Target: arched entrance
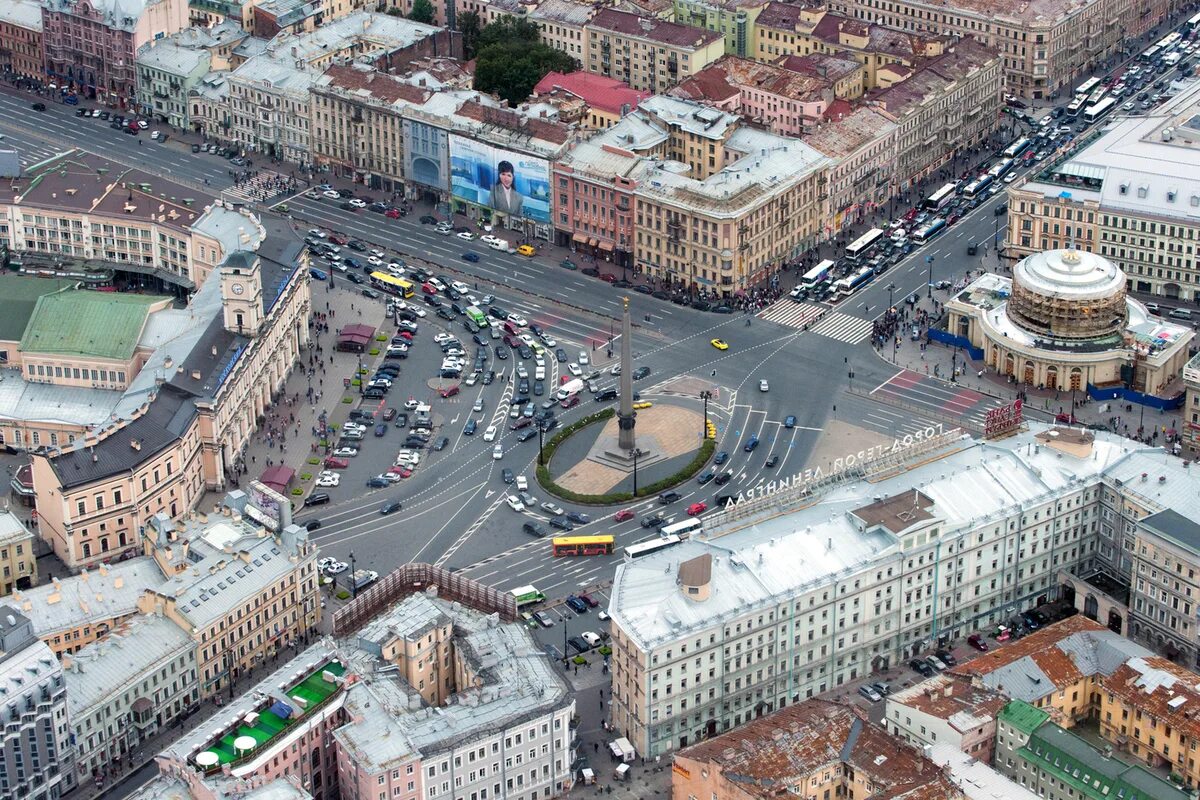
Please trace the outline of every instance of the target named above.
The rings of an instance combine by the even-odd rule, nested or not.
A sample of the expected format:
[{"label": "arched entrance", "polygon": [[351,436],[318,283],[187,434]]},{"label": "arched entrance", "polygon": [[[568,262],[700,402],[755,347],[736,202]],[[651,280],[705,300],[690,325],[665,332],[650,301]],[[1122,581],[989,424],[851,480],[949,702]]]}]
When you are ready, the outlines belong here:
[{"label": "arched entrance", "polygon": [[1098,621],[1098,602],[1095,596],[1091,594],[1088,594],[1084,603],[1083,614],[1090,619]]},{"label": "arched entrance", "polygon": [[1004,370],[1004,374],[1007,376],[1013,376],[1015,373],[1015,360],[1012,354],[1009,353],[1005,355]]},{"label": "arched entrance", "polygon": [[[1109,611],[1107,627],[1114,632],[1123,635],[1123,616],[1116,610],[1114,609]],[[1137,632],[1135,629],[1134,633],[1136,637]]]},{"label": "arched entrance", "polygon": [[1180,286],[1176,283],[1166,283],[1163,287],[1164,293],[1167,298],[1178,300],[1180,297]]},{"label": "arched entrance", "polygon": [[1024,365],[1023,376],[1024,383],[1031,385],[1035,383],[1036,378],[1035,367],[1032,361],[1026,361]]},{"label": "arched entrance", "polygon": [[1057,367],[1053,366],[1046,367],[1045,385],[1047,389],[1056,390],[1058,387],[1058,374]]},{"label": "arched entrance", "polygon": [[1079,391],[1083,389],[1083,383],[1082,370],[1077,367],[1071,369],[1069,389],[1073,391]]},{"label": "arched entrance", "polygon": [[998,371],[999,369],[999,354],[998,347],[993,345],[991,349],[989,364],[990,367]]}]

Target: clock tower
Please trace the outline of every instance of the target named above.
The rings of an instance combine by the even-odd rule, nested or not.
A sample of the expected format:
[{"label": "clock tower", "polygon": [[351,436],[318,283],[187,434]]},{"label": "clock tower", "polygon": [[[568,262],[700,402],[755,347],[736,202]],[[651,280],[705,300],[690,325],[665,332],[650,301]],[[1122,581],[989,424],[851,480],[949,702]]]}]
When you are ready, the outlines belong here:
[{"label": "clock tower", "polygon": [[224,327],[231,332],[250,337],[256,336],[260,330],[263,315],[260,265],[256,255],[247,251],[239,250],[230,254],[219,268],[223,309]]}]

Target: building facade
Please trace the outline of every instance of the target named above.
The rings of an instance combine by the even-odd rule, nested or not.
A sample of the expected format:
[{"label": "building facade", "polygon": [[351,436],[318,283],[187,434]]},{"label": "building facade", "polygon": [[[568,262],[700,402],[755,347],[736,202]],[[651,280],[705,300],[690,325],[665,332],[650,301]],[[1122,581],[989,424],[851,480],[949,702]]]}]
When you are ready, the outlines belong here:
[{"label": "building facade", "polygon": [[1200,353],[1191,359],[1184,367],[1182,375],[1185,387],[1185,402],[1181,421],[1182,423],[1181,437],[1191,453],[1200,451]]},{"label": "building facade", "polygon": [[597,6],[572,0],[544,0],[529,12],[528,20],[536,25],[540,31],[542,43],[570,56],[582,64],[585,60],[587,39],[585,27],[597,11]]},{"label": "building facade", "polygon": [[582,62],[584,70],[622,81],[635,90],[661,93],[707,66],[724,54],[724,37],[717,32],[607,8],[596,13],[586,25],[586,51]]},{"label": "building facade", "polygon": [[919,749],[938,744],[949,745],[984,763],[991,763],[996,734],[996,717],[1009,699],[998,692],[974,685],[969,677],[950,674],[942,674],[887,695],[883,725],[889,732]]},{"label": "building facade", "polygon": [[187,0],[141,0],[127,5],[117,0],[53,0],[43,4],[42,15],[43,39],[47,73],[51,82],[63,83],[80,94],[112,107],[132,110],[137,108],[136,54],[144,46],[179,32],[189,25]]},{"label": "building facade", "polygon": [[745,58],[754,58],[755,21],[768,0],[674,0],[674,21],[680,24],[709,29],[724,36],[725,53]]},{"label": "building facade", "polygon": [[832,165],[828,171],[828,188],[830,216],[825,222],[824,236],[832,236],[849,224],[860,222],[874,210],[886,206],[898,184],[896,178],[898,125],[891,120],[868,106],[860,106],[848,114],[830,120],[804,137],[806,143],[830,159]]},{"label": "building facade", "polygon": [[[610,609],[613,619],[611,724],[647,755],[659,755],[739,725],[761,712],[796,703],[949,640],[1008,619],[1016,611],[1057,595],[1057,576],[1062,570],[1083,574],[1099,565],[1128,576],[1130,563],[1120,555],[1132,547],[1131,517],[1158,505],[1139,483],[1142,472],[1187,484],[1184,466],[1159,448],[1139,448],[1116,436],[1099,434],[1072,444],[1040,428],[1008,438],[948,451],[935,434],[909,454],[922,465],[867,484],[844,479],[825,491],[819,505],[793,486],[705,520],[705,534],[667,551],[618,568]],[[1076,476],[1070,483],[1048,485],[1040,478],[1051,465]],[[1180,513],[1194,513],[1195,494],[1170,495]],[[781,514],[791,495],[812,508]],[[876,469],[893,471],[897,462],[883,458]],[[804,567],[789,561],[788,553],[803,554]],[[950,512],[961,505],[972,510],[964,518]],[[762,585],[763,595],[748,593],[747,587]],[[950,516],[974,521],[951,525]]]},{"label": "building facade", "polygon": [[1138,520],[1131,555],[1131,570],[1129,608],[1129,636],[1134,639],[1165,653],[1191,669],[1200,667],[1200,635],[1195,612],[1200,601],[1200,526],[1169,508]]},{"label": "building facade", "polygon": [[0,513],[0,596],[8,595],[17,590],[27,589],[37,583],[37,564],[34,548],[34,534],[9,509]]},{"label": "building facade", "polygon": [[1108,258],[1125,272],[1129,291],[1154,294],[1181,301],[1200,300],[1200,268],[1197,257],[1200,239],[1197,211],[1200,206],[1200,167],[1192,156],[1200,137],[1187,123],[1200,111],[1200,85],[1194,83],[1149,115],[1115,118],[1101,135],[1072,152],[1057,156],[1043,170],[1010,187],[1007,253],[1017,258],[1058,241],[1063,248],[1070,243]]},{"label": "building facade", "polygon": [[41,80],[44,75],[44,61],[41,4],[35,0],[11,0],[0,6],[0,71],[7,79],[22,78]]},{"label": "building facade", "polygon": [[142,47],[137,56],[138,109],[140,113],[181,130],[192,130],[190,95],[212,70],[226,70],[230,68],[234,50],[249,35],[233,22],[226,21],[209,28],[189,28],[167,39]]}]

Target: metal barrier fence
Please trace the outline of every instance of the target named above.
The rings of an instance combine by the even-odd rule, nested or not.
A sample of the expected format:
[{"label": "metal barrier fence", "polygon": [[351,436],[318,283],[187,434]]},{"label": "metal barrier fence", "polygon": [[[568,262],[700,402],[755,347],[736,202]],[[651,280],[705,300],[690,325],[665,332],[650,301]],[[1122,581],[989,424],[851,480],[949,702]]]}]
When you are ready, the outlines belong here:
[{"label": "metal barrier fence", "polygon": [[516,599],[511,593],[503,592],[456,573],[428,563],[410,563],[401,566],[374,584],[334,614],[332,624],[334,637],[346,636],[358,630],[382,611],[408,596],[436,587],[438,598],[459,602],[486,614],[498,613],[503,620],[511,622],[518,618]]}]

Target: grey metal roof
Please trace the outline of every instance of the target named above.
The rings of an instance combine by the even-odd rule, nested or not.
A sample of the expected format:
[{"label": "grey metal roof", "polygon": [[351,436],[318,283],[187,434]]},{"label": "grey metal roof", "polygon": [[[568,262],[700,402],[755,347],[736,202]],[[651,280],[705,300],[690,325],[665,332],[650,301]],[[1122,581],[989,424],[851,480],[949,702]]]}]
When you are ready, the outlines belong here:
[{"label": "grey metal roof", "polygon": [[18,517],[9,510],[0,511],[0,546],[8,546],[14,543],[33,538],[33,533],[21,521]]},{"label": "grey metal roof", "polygon": [[8,601],[31,619],[37,635],[45,637],[66,629],[82,626],[91,622],[132,615],[137,611],[137,601],[145,591],[162,585],[166,580],[152,557],[138,557],[111,565],[105,565],[67,577],[53,579],[49,582],[27,590],[16,590]]},{"label": "grey metal roof", "polygon": [[1171,509],[1167,509],[1144,518],[1139,522],[1142,527],[1160,536],[1184,547],[1195,553],[1200,553],[1200,524]]}]

